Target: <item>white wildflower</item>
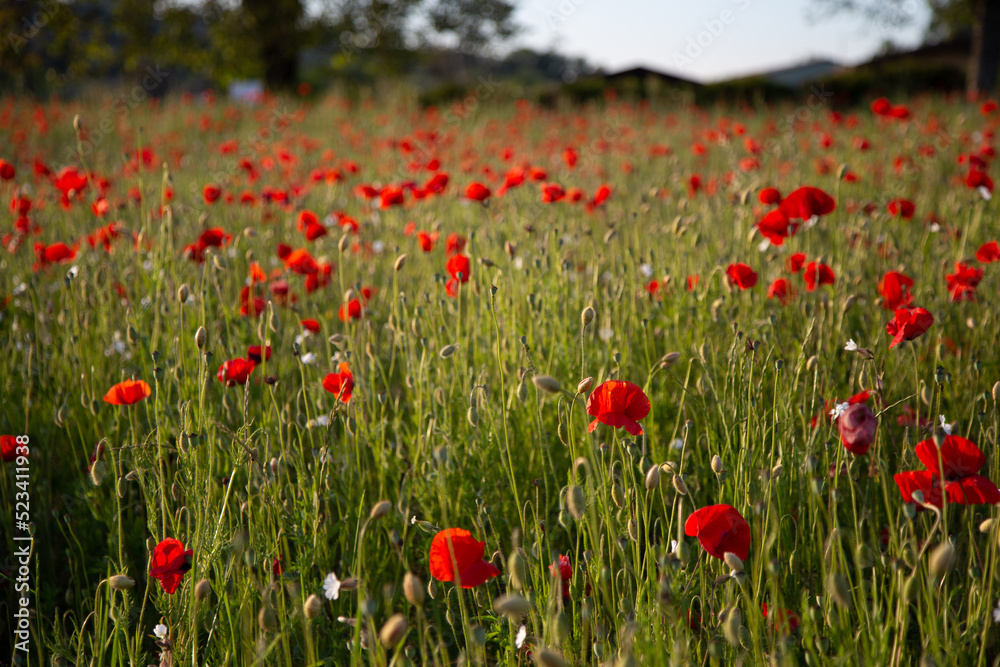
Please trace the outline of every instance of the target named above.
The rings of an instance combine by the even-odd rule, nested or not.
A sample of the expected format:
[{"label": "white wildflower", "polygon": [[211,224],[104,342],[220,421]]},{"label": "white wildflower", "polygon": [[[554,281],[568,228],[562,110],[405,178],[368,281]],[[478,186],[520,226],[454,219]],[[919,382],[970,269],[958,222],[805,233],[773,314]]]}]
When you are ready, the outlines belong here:
[{"label": "white wildflower", "polygon": [[325,578],[323,585],[324,596],[329,600],[337,600],[339,597],[339,593],[341,585],[341,581],[337,577],[335,573],[331,572]]},{"label": "white wildflower", "polygon": [[850,407],[850,402],[844,402],[836,405],[829,413],[831,419],[836,420]]},{"label": "white wildflower", "polygon": [[[515,644],[518,649],[520,649],[523,647],[527,634],[527,629],[525,625],[521,625],[517,633],[515,640]],[[996,610],[994,613],[997,614]]]},{"label": "white wildflower", "polygon": [[161,641],[165,639],[168,633],[168,629],[166,625],[163,624],[159,624],[155,626],[153,633]]},{"label": "white wildflower", "polygon": [[944,415],[939,415],[939,419],[942,430],[944,431],[946,435],[952,435],[952,430],[953,424],[946,423],[946,419]]},{"label": "white wildflower", "polygon": [[851,352],[859,350],[857,343],[853,339],[849,339],[845,345],[844,350]]}]

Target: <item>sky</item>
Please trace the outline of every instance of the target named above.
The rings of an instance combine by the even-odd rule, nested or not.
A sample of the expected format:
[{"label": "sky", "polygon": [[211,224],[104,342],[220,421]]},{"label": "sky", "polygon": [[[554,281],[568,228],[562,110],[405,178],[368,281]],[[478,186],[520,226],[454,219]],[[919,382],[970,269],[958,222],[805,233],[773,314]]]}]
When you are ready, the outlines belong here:
[{"label": "sky", "polygon": [[877,52],[886,39],[906,48],[918,45],[930,17],[924,1],[907,0],[902,7],[912,19],[904,29],[872,23],[857,15],[816,16],[817,0],[520,0],[516,18],[524,30],[517,44],[543,50],[550,48],[566,55],[580,56],[610,72],[641,65],[705,83],[797,65],[812,59],[826,59],[849,65],[865,61]]}]

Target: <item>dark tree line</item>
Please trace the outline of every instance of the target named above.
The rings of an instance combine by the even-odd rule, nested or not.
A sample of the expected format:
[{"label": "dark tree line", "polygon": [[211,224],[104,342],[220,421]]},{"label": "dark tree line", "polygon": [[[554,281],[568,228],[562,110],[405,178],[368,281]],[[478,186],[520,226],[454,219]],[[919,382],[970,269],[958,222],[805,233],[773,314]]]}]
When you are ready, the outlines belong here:
[{"label": "dark tree line", "polygon": [[325,0],[308,4],[302,0],[204,0],[194,3],[171,0],[8,0],[0,3],[0,87],[30,90],[46,83],[139,73],[152,64],[177,68],[215,82],[248,77],[261,77],[270,90],[288,89],[298,83],[300,56],[307,48],[329,54],[332,67],[357,67],[360,60],[373,73],[394,73],[420,48],[440,43],[462,52],[481,56],[516,33],[514,0]]}]

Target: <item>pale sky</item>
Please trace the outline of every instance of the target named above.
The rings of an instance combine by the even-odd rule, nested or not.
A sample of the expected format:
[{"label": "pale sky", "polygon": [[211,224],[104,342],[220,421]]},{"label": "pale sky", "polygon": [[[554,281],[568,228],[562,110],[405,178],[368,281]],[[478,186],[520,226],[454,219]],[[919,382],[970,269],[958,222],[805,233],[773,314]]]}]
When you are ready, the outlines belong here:
[{"label": "pale sky", "polygon": [[869,23],[862,17],[848,14],[816,20],[811,17],[818,3],[813,0],[521,0],[516,17],[524,30],[516,44],[538,49],[552,48],[567,55],[579,56],[612,72],[639,64],[701,82],[709,82],[800,64],[815,57],[847,64],[861,63],[873,55],[886,39],[903,46],[918,46],[930,15],[923,0],[908,0],[903,9],[914,18],[904,29]]}]

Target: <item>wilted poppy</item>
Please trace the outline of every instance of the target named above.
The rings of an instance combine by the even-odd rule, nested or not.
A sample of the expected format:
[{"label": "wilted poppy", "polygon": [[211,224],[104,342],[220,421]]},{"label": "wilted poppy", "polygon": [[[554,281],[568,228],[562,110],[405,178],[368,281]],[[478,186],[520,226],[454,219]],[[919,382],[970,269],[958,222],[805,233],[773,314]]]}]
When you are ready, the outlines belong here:
[{"label": "wilted poppy", "polygon": [[895,311],[894,319],[889,321],[886,326],[886,333],[894,337],[889,347],[894,347],[904,341],[912,340],[924,334],[934,322],[934,317],[924,308],[902,308]]},{"label": "wilted poppy", "polygon": [[726,272],[728,278],[729,284],[737,286],[742,290],[749,289],[755,286],[757,282],[758,276],[748,265],[741,263],[735,263],[728,266]]},{"label": "wilted poppy", "polygon": [[346,361],[339,364],[339,373],[331,373],[325,376],[322,382],[324,389],[338,397],[342,403],[347,403],[350,401],[354,384],[353,376]]},{"label": "wilted poppy", "polygon": [[159,580],[162,588],[168,594],[173,594],[178,587],[184,574],[191,569],[192,563],[193,549],[185,551],[182,543],[174,538],[167,538],[160,542],[152,551],[150,576]]},{"label": "wilted poppy", "polygon": [[703,548],[713,557],[723,559],[725,553],[730,552],[745,561],[748,557],[751,536],[749,524],[734,507],[724,504],[702,507],[690,515],[685,524],[685,535],[697,537]]},{"label": "wilted poppy", "polygon": [[116,384],[108,390],[103,399],[106,403],[117,406],[124,405],[131,405],[140,401],[151,395],[151,388],[145,381],[139,380],[126,380]]},{"label": "wilted poppy", "polygon": [[474,539],[469,531],[459,528],[452,528],[438,532],[434,537],[429,552],[429,570],[434,579],[445,582],[457,581],[464,588],[472,588],[498,576],[501,572],[493,564],[483,559],[485,544]]},{"label": "wilted poppy", "polygon": [[646,417],[650,410],[650,401],[639,386],[629,381],[610,380],[600,384],[588,397],[586,408],[588,414],[595,417],[588,427],[588,432],[593,432],[599,422],[618,428],[623,428],[632,435],[637,436],[642,434],[643,430],[638,421]]},{"label": "wilted poppy", "polygon": [[874,440],[878,424],[878,420],[867,405],[861,401],[852,404],[840,414],[837,420],[837,424],[842,443],[849,452],[859,456],[866,454]]},{"label": "wilted poppy", "polygon": [[[236,385],[244,385],[248,380],[250,375],[255,367],[255,363],[252,359],[236,358],[224,362],[219,368],[217,374],[217,379],[227,387],[232,387]],[[260,350],[258,346],[258,355]]]}]

